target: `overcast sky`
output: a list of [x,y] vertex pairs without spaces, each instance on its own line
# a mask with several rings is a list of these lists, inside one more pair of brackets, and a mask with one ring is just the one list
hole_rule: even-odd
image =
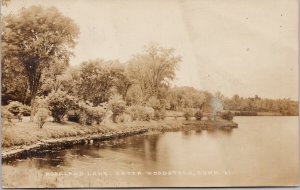
[[76,56],[71,59],[71,64],[78,64],[83,61],[96,58],[111,59],[119,59],[122,63],[129,59],[132,55],[141,51],[143,46],[151,42],[155,42],[167,47],[175,48],[177,53],[184,58],[177,73],[175,84],[179,86],[188,85],[199,89],[213,92],[220,91],[227,96],[237,94],[248,97],[257,94],[262,97],[273,98],[285,98],[298,99],[298,67],[297,58],[298,54],[297,33],[297,0],[184,0],[180,1],[174,0],[12,0],[10,4],[2,9],[2,14],[15,13],[22,7],[34,5],[55,6],[65,15],[73,19],[80,26],[81,34],[74,52]]

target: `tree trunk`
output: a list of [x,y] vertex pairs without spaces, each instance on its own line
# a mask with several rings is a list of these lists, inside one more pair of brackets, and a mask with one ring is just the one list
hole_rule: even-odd
[[33,122],[34,120],[35,108],[35,104],[34,106],[35,102],[35,97],[34,95],[31,99],[31,108],[30,112],[31,110],[30,115],[30,121]]

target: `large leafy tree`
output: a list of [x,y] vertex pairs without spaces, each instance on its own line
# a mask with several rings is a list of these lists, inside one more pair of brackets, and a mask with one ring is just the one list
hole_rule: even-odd
[[112,95],[118,93],[125,96],[127,92],[130,82],[127,78],[124,72],[124,67],[117,61],[105,61],[101,59],[94,60],[83,62],[80,66],[79,71],[74,71],[73,76],[75,80],[77,91],[76,89],[77,94],[81,99],[91,101],[95,105],[99,105],[100,103],[107,102]]
[[115,85],[115,87],[119,95],[120,94],[122,96],[123,100],[126,100],[126,97],[129,89],[133,84],[133,80],[129,77],[127,64],[119,64],[115,67],[116,73],[115,71],[115,75],[117,79]]
[[2,90],[1,88],[2,96],[2,104],[6,105],[7,104],[11,101],[18,101],[24,103],[28,103],[28,87],[26,77],[22,74],[24,74],[22,67],[20,66],[18,62],[11,62],[8,60],[4,61],[2,58],[1,63],[1,72],[2,70],[1,80]]
[[[52,65],[68,65],[70,57],[72,54],[72,48],[74,48],[77,39],[79,35],[79,28],[73,21],[73,20],[63,15],[54,7],[48,8],[44,8],[40,6],[34,6],[27,8],[23,8],[18,14],[8,15],[3,17],[2,38],[2,53],[4,62],[13,60],[18,63],[14,66],[20,66],[23,70],[24,76],[26,77],[29,89],[29,95],[31,102],[32,109],[33,109],[34,101],[37,94],[42,85],[42,78],[44,71],[48,69]],[[33,120],[33,114],[31,118]]]
[[158,97],[160,93],[160,89],[166,86],[169,86],[170,82],[175,78],[175,72],[178,65],[181,61],[181,57],[174,55],[175,50],[171,48],[165,48],[160,46],[156,44],[149,44],[145,49],[143,53],[135,55],[132,60],[130,60],[128,68],[129,72],[129,76],[137,83],[138,83],[145,97],[145,100],[149,99],[152,96]]

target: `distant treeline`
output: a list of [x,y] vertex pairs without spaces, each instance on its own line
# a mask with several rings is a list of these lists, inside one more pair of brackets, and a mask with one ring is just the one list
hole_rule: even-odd
[[245,115],[249,116],[262,115],[271,115],[267,113],[272,113],[274,115],[289,115],[293,116],[299,114],[298,109],[298,101],[294,101],[289,99],[273,99],[261,98],[258,96],[245,98],[237,95],[235,95],[231,98],[224,98],[223,103],[224,109],[229,110],[234,110],[235,115]]

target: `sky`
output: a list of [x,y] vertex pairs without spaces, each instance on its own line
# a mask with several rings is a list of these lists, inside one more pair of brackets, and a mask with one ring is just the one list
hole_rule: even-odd
[[72,66],[84,61],[98,58],[107,59],[118,59],[122,62],[129,60],[133,55],[142,51],[144,46],[152,42],[158,43],[162,46],[176,49],[176,54],[182,55],[182,62],[179,67],[174,84],[178,86],[192,86],[200,90],[207,90],[211,92],[221,91],[225,96],[230,97],[236,94],[246,97],[257,95],[264,98],[290,98],[294,100],[298,100],[298,25],[297,0],[153,0],[11,0],[7,7],[2,7],[2,14],[16,13],[23,7],[28,7],[32,5],[55,6],[65,15],[73,19],[80,28],[81,33],[71,61]]

